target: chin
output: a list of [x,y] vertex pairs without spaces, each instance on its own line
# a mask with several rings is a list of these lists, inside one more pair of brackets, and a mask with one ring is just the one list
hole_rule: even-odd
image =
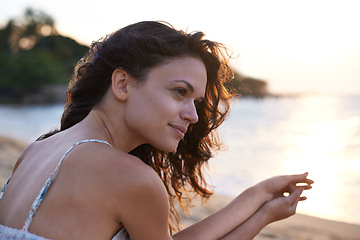
[[160,146],[153,146],[156,148],[161,151],[166,152],[172,152],[176,151],[179,143],[178,141],[175,143],[168,142],[167,144],[164,144]]

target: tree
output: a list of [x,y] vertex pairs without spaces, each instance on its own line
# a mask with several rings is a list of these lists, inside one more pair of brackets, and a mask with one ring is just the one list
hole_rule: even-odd
[[7,101],[12,99],[17,101],[22,98],[32,94],[39,94],[43,86],[48,85],[60,84],[65,85],[68,83],[75,64],[88,51],[88,47],[79,44],[72,39],[59,35],[54,26],[54,20],[42,11],[27,9],[22,17],[17,19],[10,19],[4,28],[0,30],[0,101]]
[[225,83],[225,87],[236,94],[238,96],[248,96],[257,98],[261,98],[266,96],[268,95],[267,84],[266,82],[262,80],[249,77],[242,76],[240,73],[236,72],[235,71],[234,78],[229,80]]
[[28,8],[25,12],[23,17],[16,19],[12,19],[8,22],[7,27],[2,31],[6,30],[5,31],[6,42],[8,42],[11,53],[15,54],[20,52],[24,50],[28,50],[32,48],[42,37],[47,36],[53,34],[58,34],[54,26],[54,21],[52,17],[41,11]]

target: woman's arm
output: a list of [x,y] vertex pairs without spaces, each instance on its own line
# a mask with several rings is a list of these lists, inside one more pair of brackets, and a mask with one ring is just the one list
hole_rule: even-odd
[[271,199],[271,194],[266,194],[259,184],[248,189],[243,192],[236,198],[222,209],[189,227],[180,232],[173,236],[174,239],[195,239],[210,240],[219,239],[227,234],[249,218],[251,216],[267,201]]
[[298,188],[287,197],[284,196],[276,198],[270,201],[265,204],[252,216],[246,221],[231,232],[227,235],[220,239],[225,240],[250,240],[254,238],[265,226],[273,222],[284,219],[293,215],[296,213],[297,204],[301,197],[300,196],[304,188]]
[[[281,176],[272,178],[264,181],[246,190],[225,207],[201,221],[174,235],[173,239],[199,239],[203,240],[234,239],[250,239],[254,236],[265,226],[269,223],[292,215],[288,211],[290,204],[295,210],[297,201],[306,199],[300,197],[299,188],[295,185],[302,182],[306,185],[300,189],[309,189],[312,181],[306,178],[306,174],[301,175]],[[137,167],[136,174],[132,174],[128,168],[127,172],[130,172],[128,178],[132,178],[136,177],[126,184],[121,184],[118,197],[119,215],[122,223],[128,231],[132,239],[171,239],[167,230],[169,211],[167,202],[166,191],[163,186],[156,173],[151,174],[147,168],[140,175]],[[283,197],[284,192],[290,193],[290,197]],[[127,182],[126,178],[119,182]],[[294,198],[296,201],[288,201]]]
[[[268,179],[250,188],[242,193],[230,203],[222,209],[210,216],[175,235],[173,239],[220,239],[225,236],[228,238],[235,236],[239,237],[240,232],[246,232],[250,235],[255,235],[265,226],[276,218],[275,214],[279,209],[288,208],[283,204],[290,199],[294,198],[299,189],[296,185],[300,183],[304,185],[301,189],[310,189],[313,181],[307,178],[307,173],[299,175],[279,176]],[[283,196],[286,192],[291,194],[288,199]],[[305,198],[299,196],[299,200],[305,200]],[[283,216],[291,216],[286,214]],[[265,209],[267,214],[264,214]],[[235,230],[236,233],[231,233]]]

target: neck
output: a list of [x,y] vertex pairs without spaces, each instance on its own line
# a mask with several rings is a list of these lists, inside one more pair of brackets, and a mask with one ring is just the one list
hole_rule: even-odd
[[117,120],[113,120],[104,112],[96,109],[91,111],[87,117],[80,123],[82,128],[87,135],[92,138],[94,137],[99,138],[108,142],[114,147],[122,151],[127,153],[138,146],[142,144],[142,143],[134,140],[128,132],[124,125],[121,121]]

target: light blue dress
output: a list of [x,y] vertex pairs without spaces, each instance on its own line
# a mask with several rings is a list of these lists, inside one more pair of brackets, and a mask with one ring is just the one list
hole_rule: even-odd
[[[32,205],[31,209],[28,214],[27,218],[22,229],[16,229],[6,226],[0,225],[0,239],[3,240],[50,240],[43,237],[30,233],[28,230],[35,214],[38,208],[45,196],[49,188],[54,180],[53,176],[57,171],[65,158],[70,151],[79,145],[88,142],[97,142],[104,143],[110,146],[112,145],[105,141],[96,139],[91,139],[87,140],[84,140],[77,143],[68,149],[59,162],[55,169],[50,175],[46,182],[37,196]],[[130,240],[129,236],[125,228],[122,228],[111,240]],[[2,199],[5,189],[11,178],[11,176],[4,186],[0,194],[0,200]]]

